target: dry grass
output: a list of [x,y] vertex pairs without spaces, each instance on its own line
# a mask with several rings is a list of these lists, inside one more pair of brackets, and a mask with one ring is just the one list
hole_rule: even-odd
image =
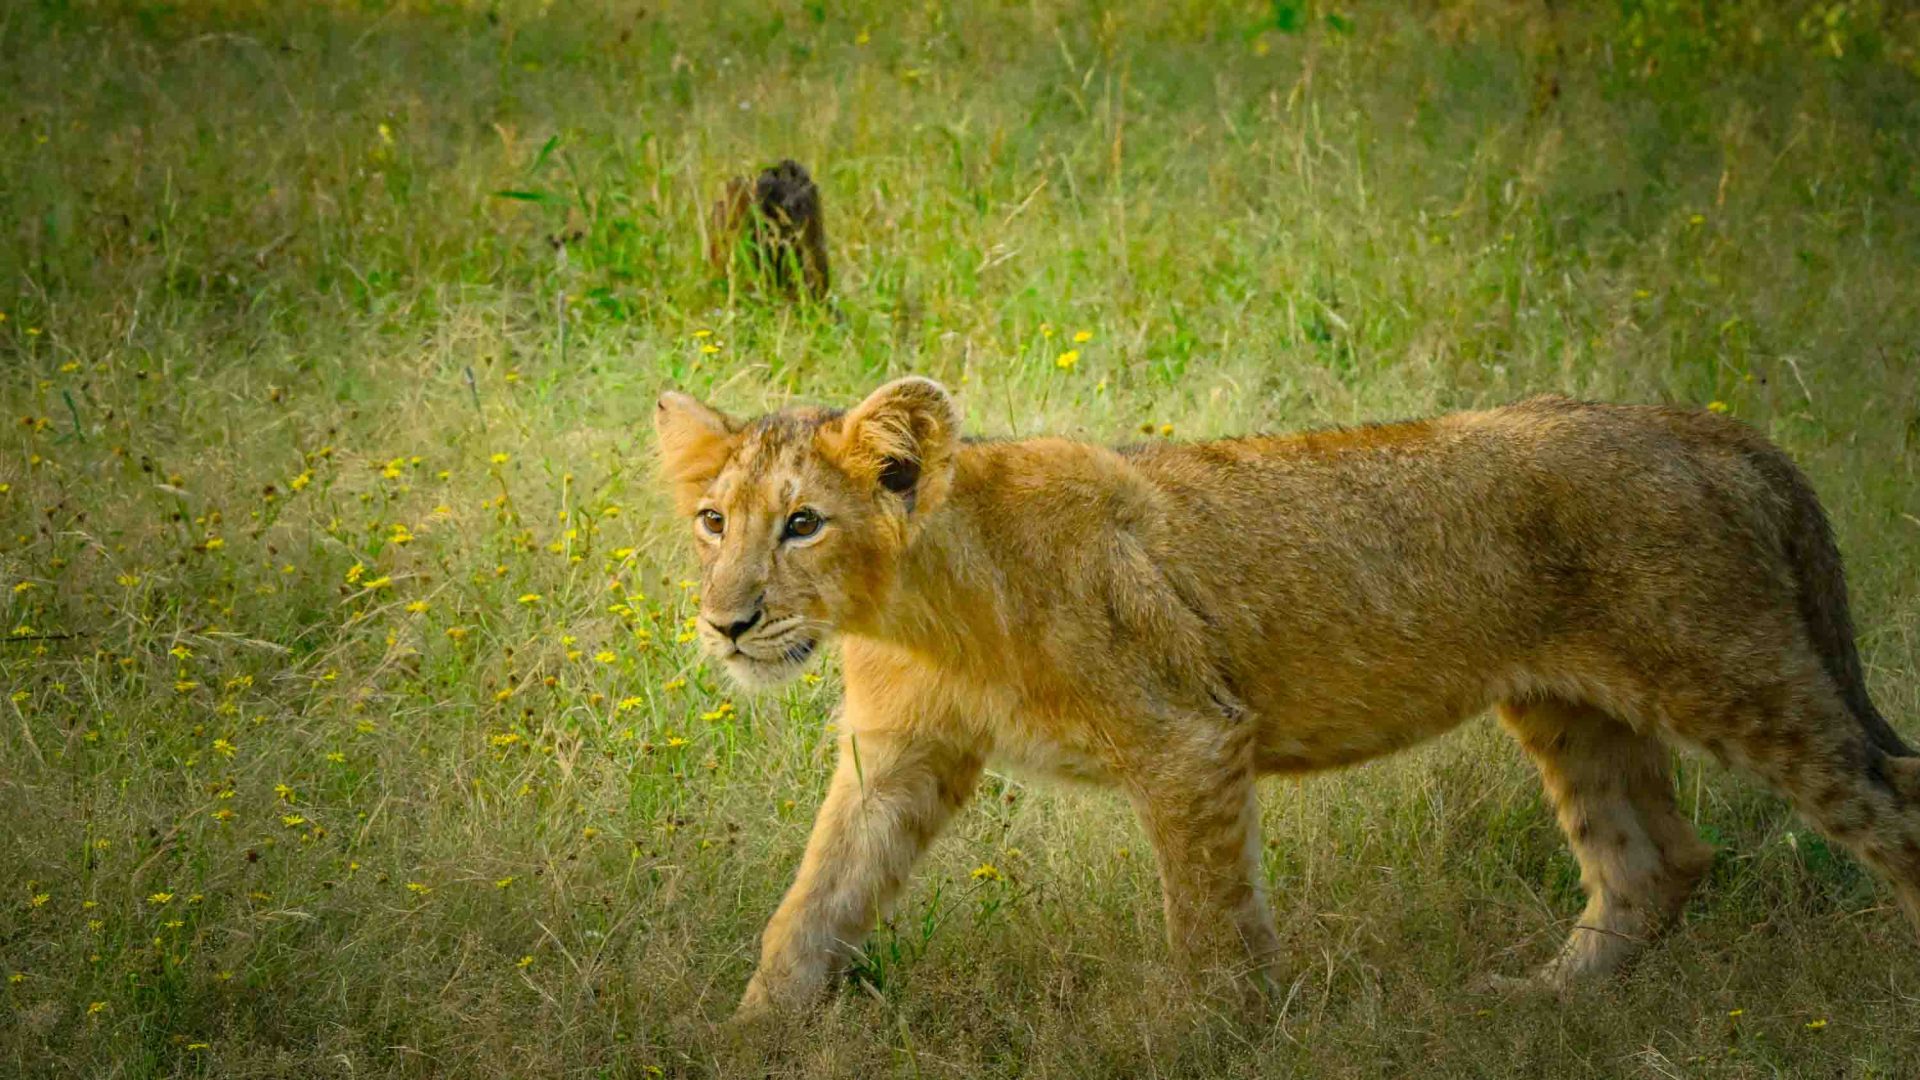
[[[720,1033],[823,786],[835,676],[768,700],[735,700],[681,639],[688,564],[651,484],[643,416],[660,385],[682,385],[744,411],[796,399],[843,400],[905,370],[946,379],[981,433],[1071,432],[1111,441],[1382,418],[1554,390],[1605,398],[1718,402],[1786,444],[1816,477],[1850,556],[1864,651],[1882,707],[1911,733],[1920,709],[1920,22],[1895,3],[1644,0],[1573,12],[1522,2],[1210,5],[1173,1],[1120,7],[891,5],[13,4],[1,8],[0,379],[12,449],[0,459],[0,560],[9,637],[0,649],[0,1072],[26,1076],[708,1075],[739,1059]],[[1485,724],[1403,759],[1267,790],[1268,869],[1295,976],[1271,1017],[1236,1021],[1166,983],[1151,862],[1117,798],[992,780],[869,946],[862,979],[770,1072],[830,1076],[1904,1076],[1920,1058],[1920,949],[1879,888],[1743,778],[1682,761],[1683,802],[1722,854],[1684,925],[1625,982],[1569,1002],[1482,998],[1467,983],[1544,958],[1578,907],[1576,874],[1520,756]],[[769,307],[706,274],[700,212],[725,175],[788,154],[813,166],[828,199],[838,312]]]

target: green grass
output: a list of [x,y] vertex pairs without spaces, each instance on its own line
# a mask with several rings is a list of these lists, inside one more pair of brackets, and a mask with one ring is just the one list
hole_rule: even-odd
[[[0,1074],[31,1076],[653,1076],[725,1071],[722,1032],[825,781],[836,676],[764,699],[736,698],[680,639],[691,563],[652,483],[647,411],[658,388],[680,385],[737,411],[854,397],[909,370],[947,381],[979,433],[1178,438],[1416,414],[1553,390],[1606,399],[1717,402],[1785,444],[1815,477],[1849,556],[1863,652],[1882,708],[1914,734],[1920,707],[1920,20],[1891,1],[1623,0],[1586,9],[1522,2],[1021,5],[123,4],[43,2],[0,6],[0,393],[7,415],[0,493],[0,690]],[[1684,759],[1681,798],[1721,856],[1683,925],[1624,982],[1567,1002],[1476,997],[1467,984],[1547,957],[1579,907],[1577,875],[1521,755],[1484,721],[1435,746],[1362,769],[1266,787],[1267,868],[1293,975],[1270,1021],[1244,1025],[1169,996],[1151,859],[1120,798],[996,779],[933,852],[851,988],[776,1073],[871,1076],[1906,1076],[1920,1057],[1920,948],[1879,887],[1748,780]],[[703,265],[703,209],[726,177],[785,155],[808,163],[824,188],[837,287],[834,312],[765,304]]]

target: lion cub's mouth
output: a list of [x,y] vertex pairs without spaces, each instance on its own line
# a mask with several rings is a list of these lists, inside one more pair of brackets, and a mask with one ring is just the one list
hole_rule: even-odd
[[731,652],[722,658],[723,665],[735,680],[750,688],[771,687],[789,681],[800,673],[817,649],[820,640],[813,637],[802,637],[777,643],[750,642],[733,645]]

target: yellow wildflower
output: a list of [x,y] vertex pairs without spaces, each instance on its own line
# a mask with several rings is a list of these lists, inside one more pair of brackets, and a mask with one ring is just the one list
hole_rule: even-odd
[[973,880],[986,881],[997,881],[1002,880],[1003,876],[999,870],[990,863],[984,863],[971,871],[970,876]]
[[1071,370],[1078,362],[1081,356],[1078,349],[1070,349],[1059,354],[1055,360],[1056,367],[1062,370]]

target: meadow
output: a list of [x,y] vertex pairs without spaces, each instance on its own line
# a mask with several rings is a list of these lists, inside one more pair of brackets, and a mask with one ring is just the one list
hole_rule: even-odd
[[[0,694],[0,1073],[10,1076],[1909,1077],[1920,1068],[1920,943],[1883,888],[1748,779],[1687,756],[1674,765],[1683,806],[1718,853],[1682,924],[1625,979],[1564,999],[1474,993],[1474,980],[1545,960],[1580,909],[1578,876],[1526,761],[1490,721],[1369,767],[1264,786],[1267,869],[1290,972],[1269,1016],[1250,1022],[1183,993],[1166,968],[1153,863],[1121,797],[995,776],[937,846],[831,1009],[757,1068],[722,1028],[800,851],[830,763],[837,678],[830,658],[790,691],[741,697],[694,651],[692,557],[654,482],[649,412],[660,389],[679,386],[742,414],[795,402],[850,403],[886,377],[923,372],[955,390],[974,433],[1126,442],[1380,420],[1558,391],[1595,399],[1682,402],[1734,414],[1782,443],[1814,477],[1848,557],[1862,652],[1881,708],[1913,739],[1920,721],[1920,15],[1891,0],[1458,0],[1232,3],[549,3],[14,0],[0,5]],[[726,178],[789,156],[808,164],[823,190],[836,281],[832,305],[784,304],[705,264],[705,210]]]

